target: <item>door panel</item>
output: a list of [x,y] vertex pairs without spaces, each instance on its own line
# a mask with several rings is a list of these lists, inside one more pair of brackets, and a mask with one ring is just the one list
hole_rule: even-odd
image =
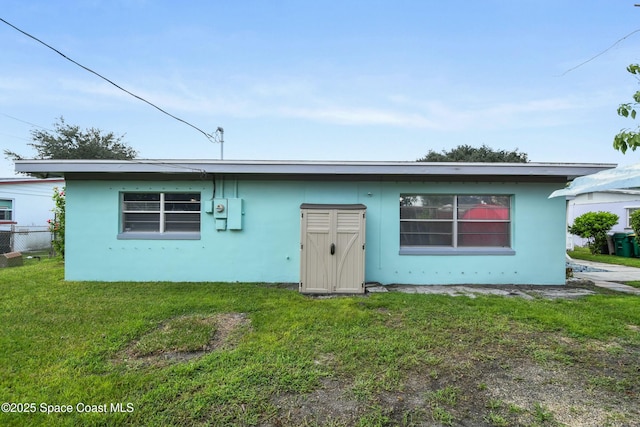
[[348,233],[342,232],[337,235],[337,249],[336,282],[336,292],[343,292],[352,293],[361,291],[363,279],[361,271],[363,249],[360,243],[360,236],[358,232]]
[[[364,293],[364,243],[365,227],[364,210],[316,209],[303,210],[301,224],[301,291],[312,293]],[[332,255],[331,251],[332,245],[336,249]]]
[[328,210],[316,210],[306,212],[302,218],[302,233],[301,270],[302,288],[307,292],[316,292],[327,293],[331,291],[332,281],[330,278],[332,274],[328,250],[331,238],[330,234],[331,230],[331,212]]
[[332,270],[329,255],[330,237],[328,232],[308,232],[306,241],[307,255],[306,264],[307,262],[307,271],[306,275],[307,281],[307,290],[312,291],[318,291],[329,292],[332,287]]

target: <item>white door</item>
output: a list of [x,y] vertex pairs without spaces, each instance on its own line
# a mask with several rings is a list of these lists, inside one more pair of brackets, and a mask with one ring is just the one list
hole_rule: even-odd
[[302,204],[301,209],[301,268],[300,291],[307,293],[364,293],[365,228],[366,210],[365,205],[318,205]]

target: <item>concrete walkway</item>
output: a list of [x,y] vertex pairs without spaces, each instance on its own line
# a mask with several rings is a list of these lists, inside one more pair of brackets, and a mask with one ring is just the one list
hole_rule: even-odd
[[630,293],[631,294],[640,295],[640,288],[624,285],[624,282],[635,281],[640,281],[640,268],[629,267],[625,266],[610,264],[600,263],[589,261],[571,259],[571,263],[582,265],[592,269],[605,270],[602,271],[573,272],[575,278],[590,280],[597,286],[620,292]]
[[[476,285],[472,286],[456,285],[426,285],[422,286],[408,285],[391,285],[367,284],[366,291],[371,293],[376,292],[395,292],[429,294],[444,294],[452,296],[467,296],[473,298],[479,295],[492,295],[530,299],[538,297],[549,298],[573,298],[596,294],[593,290],[569,286],[547,286],[543,285],[533,286],[514,285],[506,286],[486,286]],[[596,286],[618,292],[640,295],[640,288],[624,285],[624,282],[635,281],[640,281],[640,268],[630,267],[579,260],[569,259],[570,263],[586,267],[590,270],[603,270],[579,272],[574,269],[573,278],[591,281]]]

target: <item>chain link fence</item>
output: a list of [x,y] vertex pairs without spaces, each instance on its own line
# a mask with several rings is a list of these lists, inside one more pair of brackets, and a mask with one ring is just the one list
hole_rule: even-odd
[[11,252],[25,252],[46,251],[52,254],[52,234],[49,230],[49,226],[14,226],[9,229],[0,230],[0,254]]

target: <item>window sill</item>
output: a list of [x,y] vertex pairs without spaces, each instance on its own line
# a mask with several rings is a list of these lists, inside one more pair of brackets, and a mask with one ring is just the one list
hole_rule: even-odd
[[117,237],[118,240],[200,240],[200,232],[168,232],[164,233],[148,232],[126,232],[124,233],[119,233]]
[[457,248],[449,247],[401,247],[399,253],[401,255],[449,255],[453,256],[464,255],[484,255],[507,256],[512,256],[516,254],[514,249],[510,248],[474,247]]

